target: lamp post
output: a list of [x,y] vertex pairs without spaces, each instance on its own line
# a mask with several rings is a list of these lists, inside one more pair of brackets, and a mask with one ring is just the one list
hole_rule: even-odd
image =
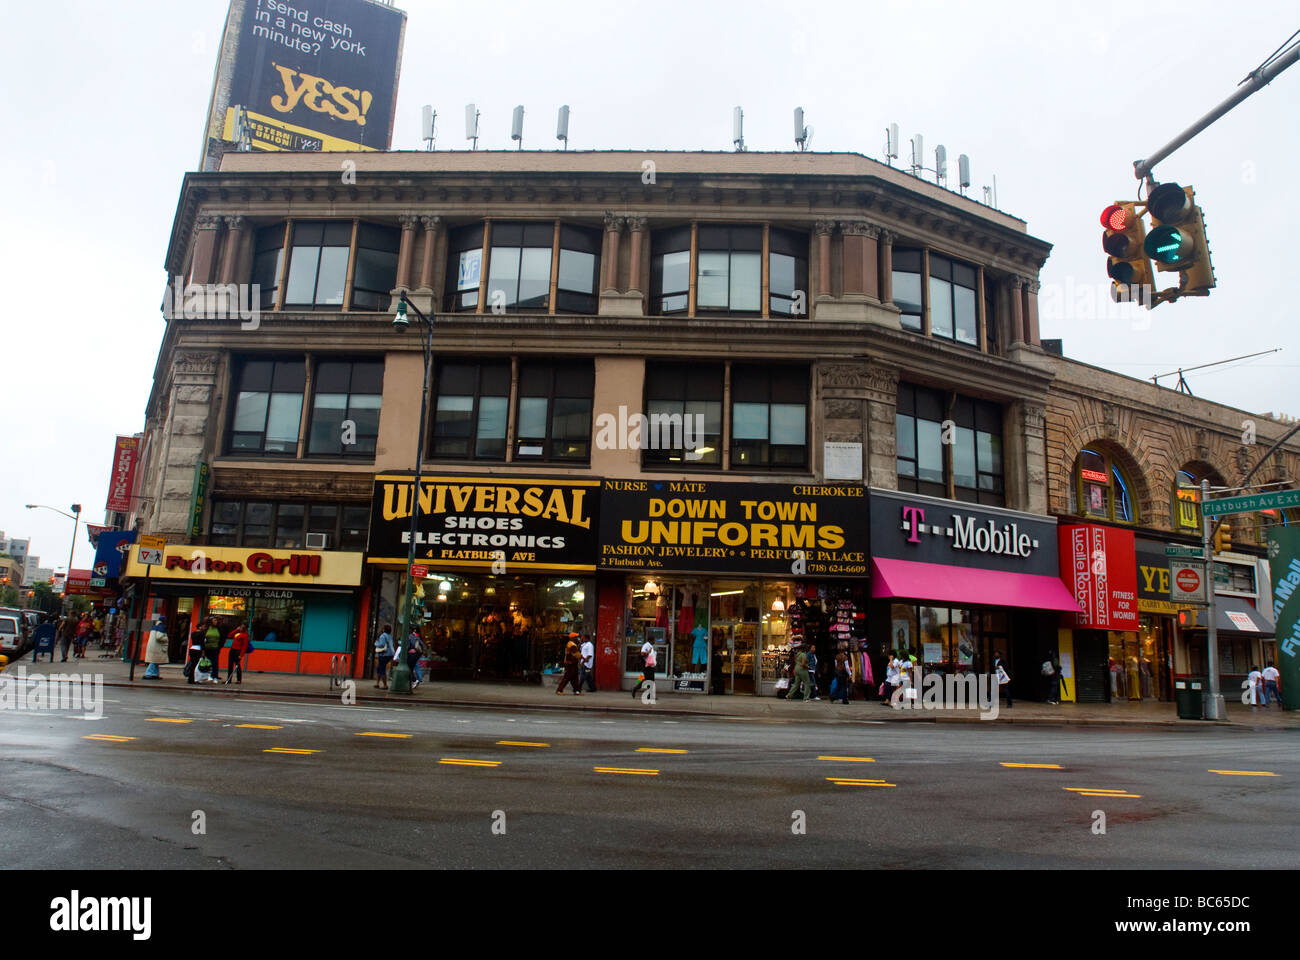
[[408,311],[413,312],[423,326],[423,382],[416,450],[415,469],[406,573],[406,585],[403,605],[399,615],[399,644],[404,653],[395,665],[389,688],[396,693],[411,693],[411,673],[405,654],[412,623],[411,615],[414,598],[414,579],[410,573],[415,557],[420,504],[421,472],[432,354],[433,321],[407,299],[406,292],[401,290],[393,322],[394,329],[404,333],[409,327]]
[[74,529],[70,549],[69,560],[65,582],[64,600],[66,601],[70,598],[69,590],[77,530],[79,523],[79,517],[81,510],[81,504],[71,504],[70,509],[74,512],[70,514],[47,505],[33,504],[25,504],[26,509],[33,509],[40,508],[49,509],[66,517],[74,519]]

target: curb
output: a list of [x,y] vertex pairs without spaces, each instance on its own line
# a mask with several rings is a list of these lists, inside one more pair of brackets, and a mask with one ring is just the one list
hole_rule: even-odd
[[[581,712],[611,715],[626,714],[645,716],[677,716],[695,718],[719,718],[757,722],[784,722],[792,720],[820,724],[853,724],[877,726],[883,723],[912,723],[1080,727],[1164,731],[1193,731],[1213,728],[1255,732],[1284,731],[1295,727],[1256,726],[1228,721],[1162,720],[1141,720],[1090,718],[1072,719],[1061,717],[1008,717],[1004,710],[995,721],[985,721],[976,716],[947,715],[940,711],[917,711],[915,715],[887,719],[870,716],[837,718],[786,716],[771,714],[763,716],[684,709],[679,707],[603,706],[594,704],[509,702],[499,701],[396,699],[357,693],[356,703],[371,705],[414,705],[430,708],[482,709]],[[221,696],[281,697],[315,701],[338,701],[339,693],[318,693],[269,689],[246,690],[234,688],[225,691],[223,683],[221,690],[214,692]],[[155,684],[142,681],[106,681],[103,686],[134,689],[150,688],[175,692],[186,691],[188,684]]]

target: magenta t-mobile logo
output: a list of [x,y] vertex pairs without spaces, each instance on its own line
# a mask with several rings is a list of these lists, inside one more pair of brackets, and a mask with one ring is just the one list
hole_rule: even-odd
[[904,528],[910,531],[908,542],[916,543],[920,541],[918,524],[924,522],[925,512],[923,508],[912,506],[904,506],[902,510],[904,521]]

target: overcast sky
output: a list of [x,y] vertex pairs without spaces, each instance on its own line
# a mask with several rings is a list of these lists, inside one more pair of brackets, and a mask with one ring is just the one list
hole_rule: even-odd
[[[1300,338],[1286,281],[1293,270],[1270,256],[1300,205],[1297,174],[1300,67],[1290,70],[1157,168],[1157,178],[1194,185],[1203,206],[1219,285],[1211,297],[1143,310],[1109,304],[1098,217],[1106,203],[1136,196],[1131,161],[1153,152],[1222,99],[1300,26],[1293,1],[1224,6],[1218,2],[816,3],[693,0],[446,3],[410,0],[394,148],[418,149],[420,107],[431,102],[440,113],[438,148],[463,149],[463,107],[473,100],[482,112],[480,148],[508,149],[511,109],[525,104],[524,147],[552,149],[558,105],[571,105],[570,149],[731,149],[731,108],[742,105],[750,150],[793,150],[791,110],[803,106],[816,151],[855,151],[883,160],[883,130],[890,121],[934,146],[971,156],[975,198],[997,177],[998,204],[1055,247],[1042,276],[1043,338],[1064,338],[1066,355],[1140,377],[1280,346],[1279,354],[1187,376],[1195,394],[1253,411],[1299,413]],[[140,431],[162,326],[163,261],[183,173],[196,167],[227,0],[49,0],[6,8],[6,55],[0,63],[0,116],[9,146],[0,156],[6,228],[0,232],[0,267],[10,297],[4,315],[8,426],[0,463],[0,529],[32,543],[44,566],[66,567],[72,521],[23,504],[84,505],[86,519],[102,523],[115,435]],[[90,567],[93,551],[79,532],[75,567]]]

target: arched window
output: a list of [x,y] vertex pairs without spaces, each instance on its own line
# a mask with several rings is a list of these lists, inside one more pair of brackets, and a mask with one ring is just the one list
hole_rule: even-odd
[[1131,485],[1121,468],[1110,456],[1103,452],[1086,449],[1081,451],[1076,462],[1074,477],[1079,512],[1086,516],[1127,523],[1136,523],[1138,518],[1136,504]]
[[1201,528],[1201,517],[1200,506],[1202,476],[1190,469],[1185,468],[1176,472],[1175,481],[1171,500],[1173,509],[1172,524],[1175,531],[1199,532]]

